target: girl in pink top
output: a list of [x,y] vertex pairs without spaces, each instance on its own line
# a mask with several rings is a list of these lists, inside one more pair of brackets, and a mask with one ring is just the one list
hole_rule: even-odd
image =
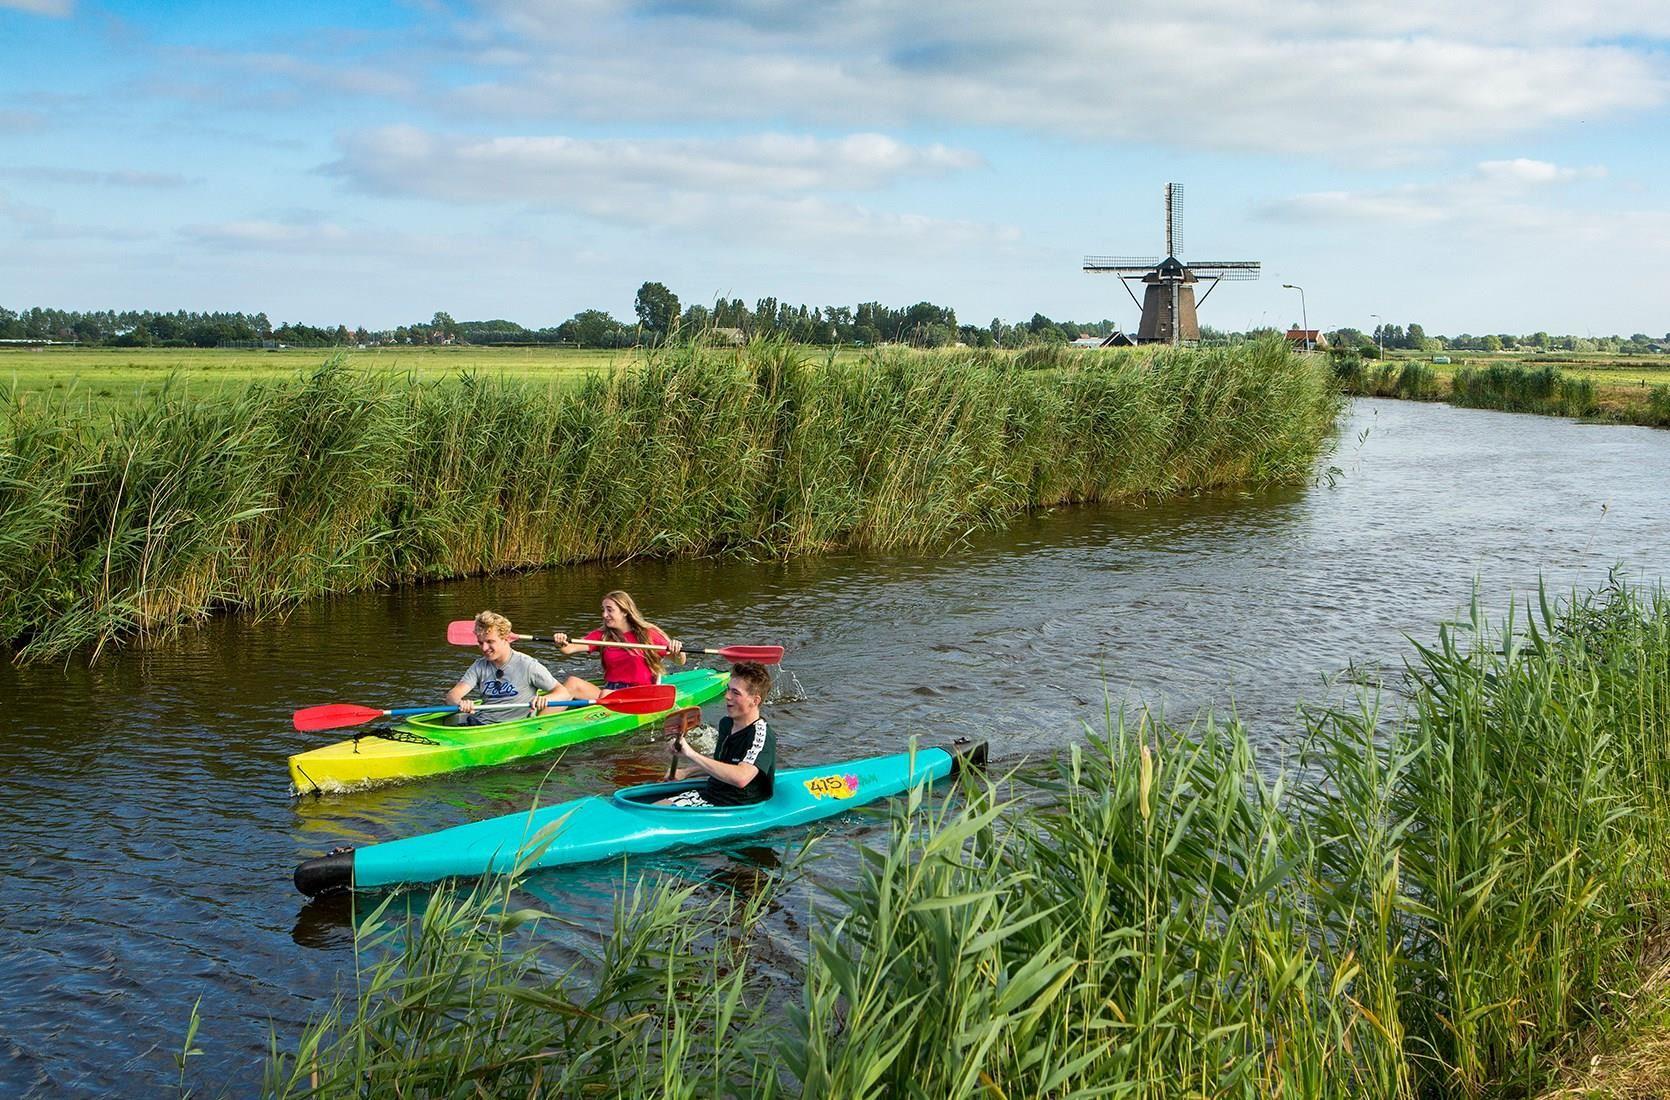
[[[575,699],[594,699],[620,688],[657,683],[665,670],[666,658],[670,656],[681,664],[685,659],[680,642],[667,636],[643,617],[632,597],[624,591],[614,590],[605,595],[601,602],[602,627],[573,642],[566,633],[559,632],[552,635],[552,641],[561,647],[564,655],[592,651],[600,653],[604,683],[602,687],[577,676],[570,676],[563,686]],[[592,646],[586,643],[600,640],[651,644],[664,649],[628,649]]]

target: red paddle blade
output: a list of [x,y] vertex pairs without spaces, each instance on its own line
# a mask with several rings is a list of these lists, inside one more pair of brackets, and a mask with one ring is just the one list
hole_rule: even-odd
[[645,685],[620,689],[612,692],[598,700],[598,705],[615,712],[630,714],[652,714],[670,709],[676,704],[676,689],[670,685]]
[[723,647],[715,651],[720,656],[734,663],[748,661],[771,665],[780,664],[786,651],[780,646],[734,645]]
[[293,725],[296,730],[306,732],[333,729],[359,725],[384,716],[382,710],[351,704],[328,704],[301,709],[293,714]]
[[[447,637],[449,644],[474,647],[480,644],[476,636],[474,620],[457,620],[449,623]],[[513,633],[509,636],[513,641],[532,640],[535,636],[517,633]]]

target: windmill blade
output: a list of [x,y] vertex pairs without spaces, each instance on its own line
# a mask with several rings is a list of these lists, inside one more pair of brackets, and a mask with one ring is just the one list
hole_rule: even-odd
[[1137,270],[1146,271],[1157,267],[1161,261],[1161,257],[1125,256],[1084,256],[1084,271]]
[[1184,187],[1178,183],[1167,183],[1166,188],[1165,213],[1166,233],[1166,245],[1169,256],[1176,257],[1185,249],[1183,229]]
[[1189,269],[1199,277],[1229,281],[1256,281],[1261,275],[1261,263],[1248,261],[1223,262],[1193,263],[1188,265]]

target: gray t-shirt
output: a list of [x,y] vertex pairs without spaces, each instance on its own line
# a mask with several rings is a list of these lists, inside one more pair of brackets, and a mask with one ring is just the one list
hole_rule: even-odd
[[[500,669],[485,657],[478,658],[470,667],[460,681],[468,685],[466,694],[479,692],[482,704],[519,703],[526,707],[534,699],[536,690],[548,691],[558,685],[555,677],[542,663],[520,652],[513,652],[504,669]],[[512,707],[477,712],[479,720],[490,722],[500,722],[526,717],[525,709]]]

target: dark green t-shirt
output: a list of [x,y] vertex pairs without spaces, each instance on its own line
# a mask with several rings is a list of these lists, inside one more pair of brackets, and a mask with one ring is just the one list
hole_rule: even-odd
[[733,729],[733,720],[728,716],[720,720],[716,748],[712,758],[727,764],[752,763],[759,771],[750,783],[740,788],[710,775],[707,780],[704,796],[711,805],[741,805],[764,801],[772,794],[775,763],[775,738],[763,716],[752,723],[739,729]]

